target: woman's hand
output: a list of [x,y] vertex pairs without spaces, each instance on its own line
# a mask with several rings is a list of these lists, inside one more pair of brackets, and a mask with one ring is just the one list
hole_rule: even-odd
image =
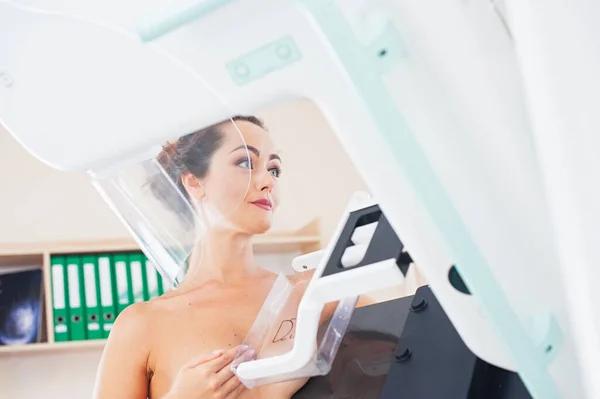
[[204,354],[194,359],[183,366],[178,373],[171,389],[165,398],[172,399],[234,399],[239,397],[246,389],[231,369],[230,364],[240,347],[236,347],[225,351],[218,351],[208,354]]

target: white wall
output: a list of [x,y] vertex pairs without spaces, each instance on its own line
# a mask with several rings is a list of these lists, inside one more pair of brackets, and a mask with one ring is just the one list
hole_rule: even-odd
[[[125,237],[127,233],[115,216],[98,196],[84,174],[67,174],[53,170],[37,161],[22,149],[6,132],[0,131],[0,239],[0,243],[95,239]],[[321,219],[325,245],[336,225],[348,199],[354,191],[366,187],[317,108],[309,101],[297,101],[264,111],[258,116],[263,117],[282,151],[284,173],[281,179],[282,203],[275,229],[291,229],[299,227],[317,217]],[[61,399],[90,397],[101,349],[79,349],[71,352],[12,354],[0,354],[0,397],[13,399],[32,398]]]
[[101,354],[101,348],[91,349],[75,349],[68,352],[61,352],[6,354],[0,354],[0,398],[29,399],[45,398],[50,399],[78,399],[91,398],[92,390],[95,379],[95,373]]

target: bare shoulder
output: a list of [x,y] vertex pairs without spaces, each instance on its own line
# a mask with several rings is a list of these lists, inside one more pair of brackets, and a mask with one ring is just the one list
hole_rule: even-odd
[[147,394],[149,365],[148,360],[151,353],[153,342],[151,325],[154,318],[154,311],[155,305],[150,301],[130,305],[119,314],[114,323],[105,346],[98,369],[96,382],[94,390],[94,398],[99,399],[120,397],[137,398],[146,398]]
[[177,299],[177,295],[169,295],[165,294],[164,296],[150,300],[150,301],[134,303],[126,308],[120,313],[115,321],[111,335],[114,333],[124,336],[133,337],[140,334],[147,335],[148,332],[164,314],[169,312],[169,310]]
[[154,306],[149,302],[141,302],[130,305],[119,314],[114,323],[108,339],[107,345],[119,345],[117,346],[127,345],[135,342],[138,348],[146,347],[146,345],[139,345],[145,343],[147,335],[145,333],[153,322],[151,322]]
[[160,333],[159,328],[163,323],[164,317],[169,314],[168,309],[170,303],[173,299],[160,297],[146,302],[142,302],[131,304],[120,313],[114,323],[106,344],[105,355],[108,356],[112,353],[118,354],[126,352],[133,358],[135,358],[146,367],[154,349],[160,342]]
[[134,330],[143,329],[142,324],[146,324],[148,319],[151,314],[151,307],[149,302],[141,302],[139,303],[134,303],[123,310],[116,319],[114,324],[113,331],[126,332],[124,331],[130,332]]

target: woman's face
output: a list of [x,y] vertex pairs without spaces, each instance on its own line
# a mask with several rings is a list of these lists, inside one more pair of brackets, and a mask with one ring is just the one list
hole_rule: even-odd
[[227,225],[241,232],[252,234],[262,234],[271,228],[274,214],[278,207],[280,199],[278,180],[281,173],[281,160],[277,154],[274,144],[269,133],[253,123],[245,121],[236,121],[234,126],[231,122],[224,123],[221,128],[224,135],[222,145],[213,155],[207,176],[199,182],[203,185],[203,205],[216,209],[220,217],[227,221]]

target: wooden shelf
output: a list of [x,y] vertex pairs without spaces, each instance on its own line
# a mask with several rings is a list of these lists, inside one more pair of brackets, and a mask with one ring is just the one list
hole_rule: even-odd
[[117,239],[90,241],[80,241],[72,242],[68,241],[50,242],[26,243],[4,244],[0,245],[0,256],[20,256],[36,254],[51,253],[55,254],[62,253],[74,253],[110,251],[114,252],[123,251],[138,250],[139,248],[135,240],[127,238]]
[[17,269],[23,269],[27,268],[32,267],[42,268],[44,259],[43,258],[43,253],[36,253],[14,254],[4,255],[0,256],[0,273],[4,268]]
[[90,349],[103,348],[107,340],[87,340],[85,341],[76,341],[53,343],[46,342],[42,343],[35,343],[23,345],[0,346],[0,355],[7,354],[35,352],[35,353],[61,351],[68,351],[86,349]]

